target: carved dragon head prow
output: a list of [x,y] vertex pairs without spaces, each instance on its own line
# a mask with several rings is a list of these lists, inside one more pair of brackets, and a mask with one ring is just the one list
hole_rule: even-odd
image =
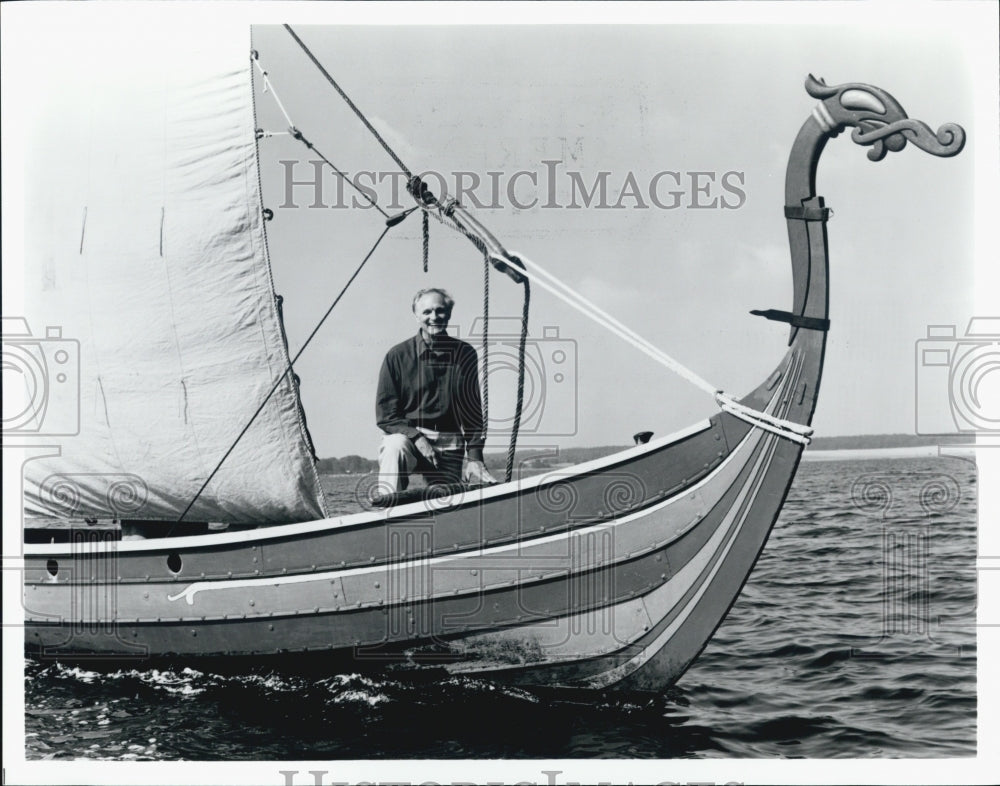
[[872,146],[867,155],[872,162],[882,160],[888,151],[899,152],[909,140],[925,151],[936,156],[947,157],[957,155],[964,147],[966,135],[963,128],[953,123],[946,123],[935,132],[923,122],[909,118],[898,102],[888,93],[876,87],[860,83],[853,83],[831,86],[809,74],[804,87],[811,97],[822,99],[813,112],[813,116],[824,132],[834,137],[844,126],[853,126],[852,141],[863,146]]

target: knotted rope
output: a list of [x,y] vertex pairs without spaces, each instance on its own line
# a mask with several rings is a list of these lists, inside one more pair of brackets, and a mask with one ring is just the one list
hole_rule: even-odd
[[524,288],[524,294],[522,312],[521,328],[518,351],[518,379],[514,423],[512,427],[507,456],[505,472],[505,482],[509,482],[512,478],[514,459],[523,406],[524,376],[525,368],[524,357],[526,345],[530,300],[530,281],[525,277],[521,282]]
[[427,213],[423,211],[422,216],[423,264],[423,272],[427,274],[429,267],[429,219]]
[[489,421],[489,399],[488,370],[489,356],[488,339],[490,284],[489,278],[491,265],[488,254],[483,253],[483,327],[481,337],[481,356],[482,360],[481,381],[482,415],[482,429],[484,435],[488,433]]

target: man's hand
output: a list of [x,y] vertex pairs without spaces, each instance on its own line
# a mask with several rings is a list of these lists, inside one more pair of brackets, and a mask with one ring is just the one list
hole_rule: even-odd
[[470,459],[466,462],[463,474],[463,481],[473,485],[484,485],[493,484],[497,482],[486,467],[484,461]]
[[419,452],[432,466],[437,467],[437,455],[428,439],[422,434],[413,442]]

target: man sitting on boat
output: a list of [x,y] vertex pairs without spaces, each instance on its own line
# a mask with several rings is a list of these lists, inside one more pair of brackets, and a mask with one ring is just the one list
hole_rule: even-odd
[[[443,289],[431,288],[417,291],[411,307],[420,327],[417,335],[391,348],[384,359],[379,376],[376,399],[377,424],[384,433],[379,451],[379,493],[388,494],[407,489],[411,472],[418,471],[431,483],[456,484],[463,481],[474,484],[496,483],[483,462],[484,433],[477,354],[473,346],[446,334],[455,300]],[[463,456],[467,456],[463,473]]]

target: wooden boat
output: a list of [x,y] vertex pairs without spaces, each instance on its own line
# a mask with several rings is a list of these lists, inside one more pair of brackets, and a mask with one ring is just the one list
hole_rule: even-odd
[[[143,368],[161,387],[138,375],[98,373],[84,385],[84,410],[101,416],[79,430],[97,434],[82,450],[25,464],[26,508],[51,511],[57,502],[79,515],[175,521],[179,518],[232,523],[229,531],[121,541],[82,527],[68,543],[26,544],[24,558],[25,646],[34,657],[268,665],[309,663],[321,669],[408,669],[481,676],[523,685],[586,689],[660,689],[676,680],[703,649],[740,592],[778,516],[800,460],[819,392],[828,322],[827,208],[815,189],[816,169],[824,145],[846,127],[874,161],[910,142],[935,155],[954,155],[965,143],[962,128],[946,124],[936,133],[908,116],[890,94],[864,83],[829,86],[809,76],[805,90],[819,102],[802,125],[791,151],[786,175],[785,206],[794,281],[791,309],[760,314],[790,324],[788,354],[758,387],[738,401],[719,396],[720,413],[681,431],[595,461],[526,479],[393,504],[353,515],[328,518],[306,434],[269,273],[246,51],[212,42],[214,72],[173,74],[179,92],[166,94],[174,116],[155,145],[108,165],[142,179],[152,172],[141,158],[167,168],[161,209],[138,209],[111,194],[73,204],[73,232],[53,232],[51,277],[88,275],[91,294],[115,276],[115,292],[155,279],[141,335],[124,337],[102,324],[101,298],[82,306],[96,354],[103,360],[143,339],[158,349]],[[208,398],[260,400],[273,383],[275,395],[233,458],[189,505],[208,473],[203,454],[224,449],[231,432],[195,429],[193,410]],[[450,218],[499,264],[534,275],[463,209],[452,203]],[[196,300],[191,308],[241,316],[207,328],[221,338],[205,347],[205,329],[189,330],[168,316],[180,293]],[[101,238],[101,223],[112,208],[137,227],[135,234]],[[218,215],[205,214],[205,191],[227,207]],[[108,450],[134,466],[103,460],[95,446]],[[129,415],[148,412],[145,428]],[[54,245],[72,235],[72,248]],[[111,423],[124,422],[111,441]]]

